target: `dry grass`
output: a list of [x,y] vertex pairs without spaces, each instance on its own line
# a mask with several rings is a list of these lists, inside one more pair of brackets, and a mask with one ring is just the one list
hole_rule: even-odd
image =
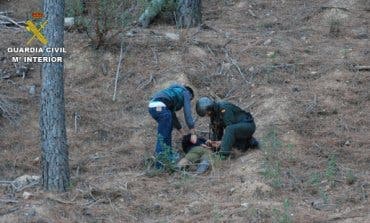
[[20,115],[20,110],[19,106],[15,103],[8,100],[6,98],[4,95],[0,95],[0,115],[11,122],[12,124],[16,124],[18,119]]
[[[26,189],[34,195],[29,201],[22,198],[22,192],[14,193],[0,183],[0,222],[46,221],[67,222],[270,222],[287,222],[340,221],[365,222],[368,217],[369,174],[368,170],[369,156],[369,73],[349,69],[348,64],[367,64],[366,41],[355,37],[351,30],[365,25],[361,19],[366,12],[346,13],[351,17],[342,23],[340,34],[334,38],[329,36],[330,26],[323,20],[330,9],[322,9],[323,1],[309,2],[287,1],[283,4],[269,1],[251,1],[249,5],[242,1],[205,1],[205,22],[210,28],[181,31],[160,22],[148,30],[134,29],[132,37],[126,36],[127,51],[121,69],[116,102],[112,101],[115,74],[119,53],[119,40],[97,51],[91,48],[87,37],[79,33],[66,33],[66,44],[65,82],[67,125],[72,180],[70,190],[64,194],[49,195],[35,187]],[[233,159],[217,163],[206,176],[194,176],[176,172],[172,174],[155,172],[146,174],[148,167],[145,162],[152,156],[156,124],[147,113],[147,102],[152,93],[174,81],[189,83],[195,87],[197,96],[211,95],[217,98],[229,100],[252,112],[257,122],[256,136],[264,145],[262,150],[249,151],[245,154],[235,153]],[[38,94],[40,86],[39,68],[35,64],[31,75],[24,79],[14,77],[11,83],[0,79],[0,86],[22,109],[18,127],[11,126],[6,120],[1,119],[0,146],[0,180],[11,180],[23,174],[39,174],[38,97],[29,95],[24,87],[35,83]],[[26,37],[21,33],[16,33],[21,42],[9,43],[8,39],[16,34],[11,30],[5,30],[2,45],[19,45]],[[200,131],[208,131],[207,119],[199,119],[197,123]],[[180,40],[170,40],[165,33],[178,34]],[[80,115],[77,133],[74,126],[75,113]],[[174,146],[178,147],[178,135],[174,134]],[[1,199],[12,199],[17,203],[4,203]]]

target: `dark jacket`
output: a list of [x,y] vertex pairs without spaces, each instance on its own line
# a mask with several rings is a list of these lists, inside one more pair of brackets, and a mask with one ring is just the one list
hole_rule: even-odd
[[242,122],[254,122],[252,115],[250,113],[243,110],[237,106],[231,103],[224,101],[219,101],[215,103],[215,104],[212,115],[211,114],[210,121],[211,121],[210,126],[212,133],[211,139],[214,140],[221,140],[225,128],[230,125]]
[[201,145],[206,143],[206,139],[205,139],[201,137],[197,137],[197,141],[194,145],[190,140],[191,138],[191,134],[186,134],[188,135],[183,136],[182,141],[182,148],[185,154],[189,152],[193,147],[197,146],[201,146]]
[[182,127],[177,117],[175,112],[183,108],[185,120],[188,127],[190,129],[194,128],[194,120],[191,113],[191,93],[182,85],[174,84],[169,87],[160,91],[155,93],[152,98],[152,101],[159,101],[163,102],[172,113],[173,121],[173,126],[177,129],[181,129]]

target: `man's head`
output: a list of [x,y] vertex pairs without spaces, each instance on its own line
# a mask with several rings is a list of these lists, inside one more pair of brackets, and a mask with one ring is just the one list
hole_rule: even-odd
[[215,103],[211,98],[207,97],[202,97],[198,99],[196,105],[196,111],[199,116],[204,117],[205,115],[209,115],[213,112]]
[[194,97],[194,93],[193,89],[189,86],[186,85],[184,86],[191,95],[191,101]]

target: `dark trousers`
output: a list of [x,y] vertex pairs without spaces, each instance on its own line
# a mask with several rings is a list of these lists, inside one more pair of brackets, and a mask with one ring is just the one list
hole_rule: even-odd
[[158,124],[157,135],[157,143],[155,148],[155,152],[154,154],[157,159],[156,166],[159,170],[163,168],[163,164],[167,163],[172,163],[172,164],[176,163],[179,158],[179,154],[172,149],[172,136],[173,122],[171,110],[166,107],[161,107],[160,109],[154,108],[149,108],[149,112],[152,117],[156,120]]
[[157,111],[156,107],[152,108],[149,108],[149,112],[153,119],[155,119],[158,124],[157,133],[157,142],[155,151],[155,155],[159,155],[160,153],[164,152],[163,144],[164,144],[170,147],[172,146],[172,139],[171,135],[173,127],[171,111],[166,107],[161,107],[161,111]]
[[225,128],[223,137],[222,138],[220,153],[222,155],[228,156],[230,153],[233,146],[237,147],[240,149],[246,149],[250,140],[252,139],[252,136],[256,129],[255,123],[253,122],[240,122],[242,123],[238,123],[230,125]]

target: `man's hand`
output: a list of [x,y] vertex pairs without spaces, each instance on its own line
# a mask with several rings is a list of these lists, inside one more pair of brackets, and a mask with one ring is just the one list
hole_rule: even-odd
[[203,147],[210,148],[214,151],[215,151],[219,150],[220,144],[221,146],[221,141],[217,141],[207,140],[206,143],[207,144]]
[[213,150],[212,149],[212,147],[208,146],[210,145],[205,144],[201,144],[201,146],[205,148]]
[[197,141],[197,136],[195,134],[191,134],[191,138],[190,139],[191,143],[195,144]]
[[191,129],[190,130],[191,136],[190,141],[193,145],[194,144],[197,142],[197,137],[195,133],[195,129],[193,128]]
[[216,149],[220,147],[221,143],[221,141],[210,141],[208,142],[211,147],[216,148]]

